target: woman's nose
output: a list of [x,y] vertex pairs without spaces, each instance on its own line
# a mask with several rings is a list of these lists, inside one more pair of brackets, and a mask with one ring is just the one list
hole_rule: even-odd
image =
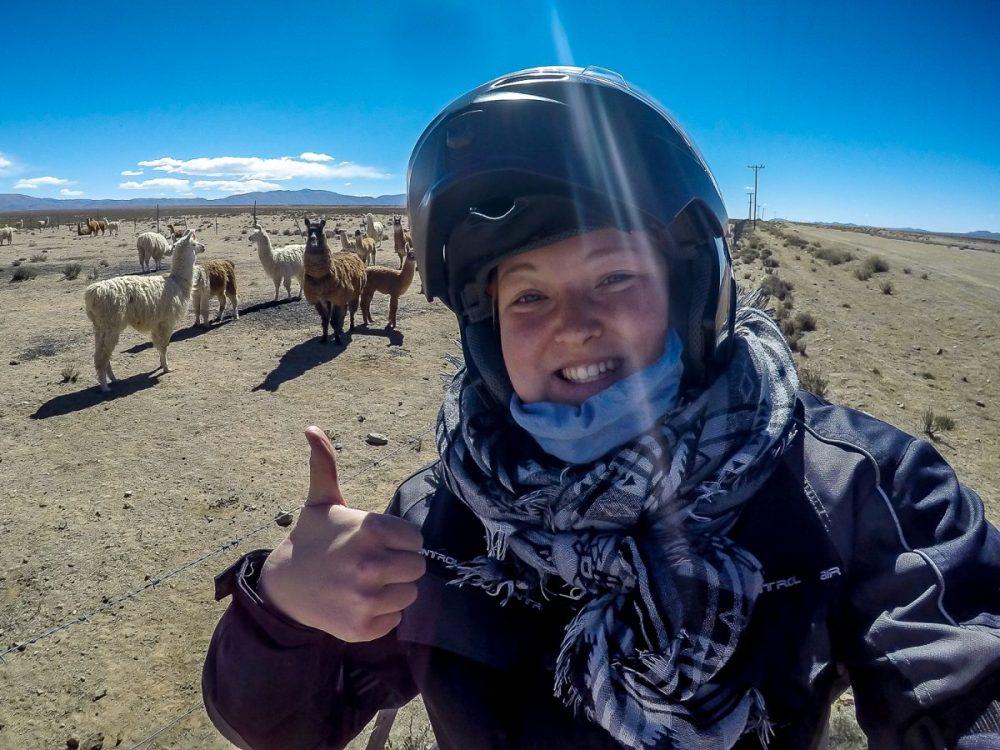
[[593,338],[599,337],[603,331],[603,327],[600,316],[600,308],[584,294],[571,294],[563,298],[554,314],[556,315],[554,341],[561,344],[580,345]]

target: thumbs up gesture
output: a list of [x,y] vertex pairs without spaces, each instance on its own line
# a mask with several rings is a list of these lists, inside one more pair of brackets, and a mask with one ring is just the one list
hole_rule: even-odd
[[349,508],[339,487],[335,449],[323,431],[312,425],[305,431],[310,447],[310,482],[306,502],[292,531],[265,560],[258,585],[258,592],[266,603],[298,622],[324,631],[344,641],[357,642],[374,640],[390,632],[400,622],[402,610],[415,601],[417,594],[416,582],[425,572],[425,560],[419,553],[423,546],[419,527],[396,517]]

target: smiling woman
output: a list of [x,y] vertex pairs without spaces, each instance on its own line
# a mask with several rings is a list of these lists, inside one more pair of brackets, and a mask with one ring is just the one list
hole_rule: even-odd
[[612,750],[793,750],[825,747],[830,705],[850,683],[871,748],[1000,747],[1000,598],[1000,534],[983,519],[983,504],[930,445],[889,425],[801,390],[788,342],[754,296],[737,296],[719,189],[691,139],[659,105],[607,71],[560,67],[525,70],[488,82],[453,102],[425,129],[409,162],[408,198],[414,249],[426,296],[440,298],[457,316],[465,364],[446,388],[435,434],[440,460],[400,485],[385,515],[344,508],[333,447],[318,428],[310,428],[310,491],[296,527],[274,551],[252,552],[221,576],[216,591],[235,598],[214,635],[203,674],[207,712],[228,738],[251,748],[344,747],[377,710],[397,707],[420,692],[442,750],[538,748]]
[[497,269],[497,301],[503,357],[515,392],[524,403],[547,401],[578,405],[595,394],[655,362],[663,353],[668,321],[668,289],[666,265],[648,232],[629,233],[608,227],[560,240],[505,259]]

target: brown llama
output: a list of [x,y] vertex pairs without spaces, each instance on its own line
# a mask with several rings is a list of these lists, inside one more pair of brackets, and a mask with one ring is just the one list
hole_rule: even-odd
[[176,230],[172,224],[168,224],[169,239],[176,240],[183,236],[187,230],[184,229]]
[[99,223],[95,220],[91,218],[88,218],[86,223],[90,230],[89,234],[92,236],[96,236],[100,228]]
[[399,297],[407,291],[413,279],[415,268],[415,254],[413,250],[408,248],[405,254],[405,259],[402,269],[398,270],[384,267],[377,267],[369,268],[367,272],[367,280],[361,299],[361,305],[363,320],[366,325],[370,324],[373,320],[370,310],[370,305],[375,292],[380,292],[390,296],[388,315],[387,329],[395,329]]
[[85,236],[93,234],[88,221],[86,228],[79,222],[77,222],[77,232],[78,236]]
[[192,293],[192,303],[195,313],[195,325],[209,327],[209,306],[212,296],[218,300],[219,310],[214,322],[221,321],[228,299],[232,308],[232,319],[239,319],[239,312],[235,268],[232,261],[224,259],[210,259],[195,266]]
[[333,253],[329,248],[324,231],[325,221],[311,222],[306,218],[307,241],[303,259],[304,270],[303,291],[307,301],[315,307],[320,316],[323,329],[322,343],[327,343],[330,321],[334,323],[334,342],[341,345],[341,335],[347,308],[350,308],[350,331],[354,330],[354,319],[366,281],[367,274],[364,263],[355,253],[341,252]]
[[376,259],[376,242],[369,237],[363,235],[360,230],[356,230],[354,240],[355,245],[354,249],[359,258],[364,262],[366,266],[374,266]]
[[400,260],[400,269],[402,269],[407,251],[408,247],[412,247],[412,238],[409,230],[404,230],[402,226],[400,216],[393,216],[393,227],[394,249]]

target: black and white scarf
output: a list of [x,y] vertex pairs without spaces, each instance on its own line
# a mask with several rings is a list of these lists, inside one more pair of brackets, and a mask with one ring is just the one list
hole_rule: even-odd
[[745,731],[756,731],[765,743],[771,732],[762,698],[756,690],[746,691],[731,710],[708,728],[696,727],[685,702],[713,688],[712,680],[733,654],[763,583],[759,561],[726,537],[744,503],[764,483],[791,438],[797,376],[786,341],[772,319],[758,307],[743,305],[737,311],[734,353],[730,367],[701,392],[676,406],[654,429],[587,466],[568,465],[542,452],[531,438],[484,404],[463,368],[448,388],[436,426],[441,475],[448,488],[478,516],[486,530],[488,554],[457,566],[456,585],[475,585],[506,601],[512,597],[540,602],[559,595],[574,600],[575,614],[566,629],[556,664],[554,695],[601,726],[626,747],[641,750],[730,748]]

